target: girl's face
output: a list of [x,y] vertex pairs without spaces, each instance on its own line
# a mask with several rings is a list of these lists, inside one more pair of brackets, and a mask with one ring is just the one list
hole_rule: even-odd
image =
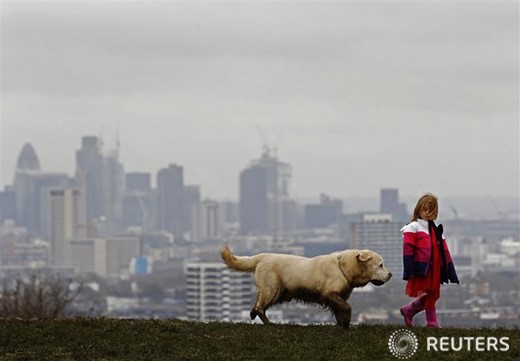
[[431,221],[435,220],[430,214],[429,216],[430,210],[430,209],[426,207],[419,212],[420,218],[427,221]]

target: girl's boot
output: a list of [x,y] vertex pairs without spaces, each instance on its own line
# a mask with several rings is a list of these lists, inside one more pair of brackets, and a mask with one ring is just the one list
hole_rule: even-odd
[[421,295],[409,304],[404,306],[399,309],[401,313],[404,318],[405,324],[410,327],[414,326],[413,321],[414,320],[412,320],[415,315],[423,310],[425,305],[424,299],[424,295]]
[[430,328],[440,328],[440,326],[437,320],[436,311],[436,309],[434,308],[432,309],[426,309],[425,311],[427,324],[426,326]]

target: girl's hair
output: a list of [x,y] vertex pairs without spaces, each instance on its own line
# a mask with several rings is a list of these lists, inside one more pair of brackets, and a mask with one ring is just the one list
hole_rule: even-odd
[[428,215],[427,213],[428,218],[435,220],[438,214],[438,207],[437,196],[431,193],[426,193],[419,199],[413,213],[412,221],[417,221],[418,218],[420,218],[420,212],[427,209]]

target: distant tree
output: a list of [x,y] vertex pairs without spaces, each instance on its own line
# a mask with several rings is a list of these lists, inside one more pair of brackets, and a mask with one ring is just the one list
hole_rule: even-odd
[[13,278],[5,279],[2,284],[0,299],[0,317],[5,318],[60,318],[67,315],[69,306],[83,289],[83,282],[75,283],[75,287],[71,287],[71,282],[62,278],[59,274],[51,275],[43,275],[40,273],[33,273],[26,275],[17,275]]

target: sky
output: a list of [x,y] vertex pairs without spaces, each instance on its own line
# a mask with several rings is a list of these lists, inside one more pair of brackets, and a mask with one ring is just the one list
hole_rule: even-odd
[[0,188],[12,183],[17,157],[24,143],[32,142],[44,171],[62,171],[74,175],[75,154],[84,135],[102,136],[106,151],[115,148],[118,138],[120,157],[126,172],[145,171],[153,174],[172,163],[184,166],[185,184],[200,184],[203,197],[237,199],[239,172],[261,154],[264,143],[277,150],[278,159],[292,165],[291,195],[317,198],[322,191],[333,196],[377,196],[381,187],[398,187],[401,194],[413,196],[430,191],[442,196],[519,196],[520,181],[519,78],[519,6],[517,2],[343,2],[245,2],[101,2],[46,2],[2,3],[2,93],[0,149],[1,153]]

